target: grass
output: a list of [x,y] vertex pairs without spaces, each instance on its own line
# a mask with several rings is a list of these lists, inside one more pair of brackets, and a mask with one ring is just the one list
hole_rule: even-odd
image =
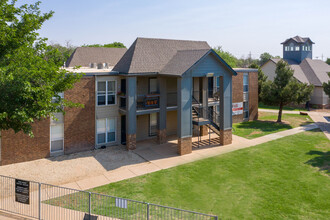
[[222,219],[327,219],[330,215],[330,198],[330,142],[319,129],[283,138],[253,147],[183,165],[173,168],[118,182],[92,189],[93,192],[101,193],[175,207],[218,215]]
[[311,118],[307,115],[289,114],[282,114],[282,123],[276,123],[277,118],[277,114],[275,113],[263,112],[259,112],[259,119],[255,121],[251,121],[233,124],[233,134],[250,139],[260,137],[269,134],[290,129],[308,124],[313,122]]
[[[185,209],[217,215],[222,219],[327,219],[330,215],[330,142],[319,129],[286,137],[259,145],[191,163],[137,177],[91,189],[95,193],[99,193]],[[88,208],[88,193],[76,193],[46,201],[44,203],[87,212]],[[92,213],[116,217],[123,209],[116,207],[114,199],[92,194]],[[125,219],[145,219],[145,214],[137,217],[139,208],[133,206],[129,203]]]
[[[259,103],[258,108],[265,109],[275,110],[279,110],[279,107],[277,106],[272,106],[266,105],[260,102]],[[306,109],[305,108],[301,108],[286,106],[285,107],[284,105],[283,110],[290,111],[306,111]]]

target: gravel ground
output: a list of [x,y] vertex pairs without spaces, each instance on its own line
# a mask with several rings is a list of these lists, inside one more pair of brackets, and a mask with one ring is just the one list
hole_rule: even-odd
[[0,167],[0,174],[7,176],[46,183],[56,185],[60,185],[103,174],[105,172],[129,165],[147,162],[135,153],[126,151],[124,147],[120,146],[115,146],[113,147],[109,147],[105,149],[100,149],[96,150],[49,158],[41,159],[33,161],[1,166]]

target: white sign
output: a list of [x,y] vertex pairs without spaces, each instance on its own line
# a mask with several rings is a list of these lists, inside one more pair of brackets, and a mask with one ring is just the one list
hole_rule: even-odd
[[243,114],[243,102],[238,102],[240,103],[232,103],[232,115],[238,115]]
[[116,203],[116,207],[123,208],[127,208],[127,200],[126,199],[116,198],[115,203]]

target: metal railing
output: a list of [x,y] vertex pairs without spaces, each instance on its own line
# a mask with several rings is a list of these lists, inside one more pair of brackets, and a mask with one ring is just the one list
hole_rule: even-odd
[[[175,208],[138,201],[112,196],[73,189],[31,181],[18,180],[14,178],[0,175],[0,210],[32,218],[48,220],[67,219],[96,219],[100,220],[117,219],[144,219],[148,220],[159,219],[188,219],[217,220],[217,216],[211,215]],[[17,180],[26,185],[23,187],[17,186]]]

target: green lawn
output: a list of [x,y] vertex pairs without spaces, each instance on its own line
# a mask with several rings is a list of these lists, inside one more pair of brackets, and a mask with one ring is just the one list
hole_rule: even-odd
[[319,129],[287,137],[252,147],[168,169],[92,189],[93,192],[101,193],[139,200],[191,210],[218,215],[222,219],[330,219],[330,142]]
[[[279,107],[277,106],[272,106],[266,105],[260,102],[259,103],[258,108],[265,109],[275,110],[279,110]],[[284,105],[283,110],[292,111],[306,111],[306,109],[304,108],[297,108],[288,106],[285,106]]]
[[277,114],[275,113],[263,112],[259,112],[259,119],[255,121],[251,121],[233,124],[233,134],[250,139],[256,138],[262,136],[273,133],[286,130],[308,124],[313,122],[311,118],[307,115],[289,114],[282,114],[282,123],[276,123],[277,118]]

